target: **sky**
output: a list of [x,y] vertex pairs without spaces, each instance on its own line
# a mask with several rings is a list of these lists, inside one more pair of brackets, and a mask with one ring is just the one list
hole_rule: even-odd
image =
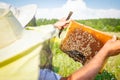
[[73,11],[73,13],[72,18],[75,19],[84,19],[101,18],[120,18],[120,5],[119,7],[120,0],[0,0],[0,2],[5,2],[13,5],[17,7],[19,7],[30,4],[36,4],[38,7],[36,15],[37,18],[47,18],[49,19],[54,18],[58,18],[58,19],[63,17],[68,16],[66,15],[70,12],[68,11]]

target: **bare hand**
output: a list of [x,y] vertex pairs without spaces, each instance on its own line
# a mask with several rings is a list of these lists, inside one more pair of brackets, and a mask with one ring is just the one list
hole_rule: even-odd
[[114,37],[112,39],[107,41],[103,47],[102,49],[103,49],[109,53],[106,55],[111,56],[112,56],[116,55],[120,53],[120,40],[118,40],[117,41],[116,36],[112,36]]
[[70,21],[66,21],[66,18],[62,18],[62,19],[55,23],[54,26],[60,30],[62,27],[65,28],[68,26],[69,22]]

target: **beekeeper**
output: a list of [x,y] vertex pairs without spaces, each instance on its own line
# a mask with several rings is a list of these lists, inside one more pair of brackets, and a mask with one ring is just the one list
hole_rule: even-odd
[[[33,4],[18,8],[15,7],[10,4],[2,3],[0,3],[0,80],[36,80],[38,79],[40,74],[39,71],[39,67],[40,63],[39,59],[39,55],[43,45],[42,44],[44,41],[50,39],[56,31],[57,26],[63,26],[67,23],[69,23],[66,21],[62,21],[66,19],[63,19],[59,22],[53,25],[41,26],[38,31],[38,29],[30,30],[26,30],[25,27],[31,20],[35,15],[35,14],[37,7],[37,6]],[[58,27],[59,29],[61,28],[59,27]]]
[[[24,29],[24,25],[21,25],[25,22],[24,21],[20,21],[14,16],[13,12],[9,9],[11,7],[5,8],[7,7],[1,7],[0,5],[0,80],[38,80],[38,76],[39,78],[39,80],[93,80],[96,75],[102,67],[104,63],[108,57],[116,55],[119,53],[120,53],[120,40],[117,40],[115,36],[110,40],[106,42],[106,43],[101,49],[88,64],[87,64],[67,77],[62,77],[55,73],[49,69],[42,69],[39,75],[39,66],[38,68],[39,62],[39,54],[42,47],[41,43],[51,38],[53,33],[54,33],[56,28],[61,29],[61,26],[64,26],[69,22],[64,19],[61,20],[57,22],[53,25],[48,25],[44,28],[47,30],[43,30],[42,28],[39,30],[28,30]],[[4,6],[4,4],[1,5]],[[27,13],[26,15],[28,15]],[[47,32],[44,32],[45,31]]]

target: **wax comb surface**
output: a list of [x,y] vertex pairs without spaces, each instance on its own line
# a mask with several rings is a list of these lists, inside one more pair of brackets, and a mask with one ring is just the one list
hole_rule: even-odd
[[75,21],[71,21],[67,29],[65,36],[62,40],[61,43],[60,48],[63,52],[67,54],[76,61],[77,61],[83,64],[84,66],[84,64],[89,62],[90,58],[91,60],[96,53],[97,55],[97,53],[102,47],[106,41],[112,38],[111,36],[97,30],[93,29],[92,28],[79,23]]

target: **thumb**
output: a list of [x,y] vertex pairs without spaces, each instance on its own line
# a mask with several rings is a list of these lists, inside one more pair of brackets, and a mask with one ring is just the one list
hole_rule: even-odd
[[70,23],[70,20],[68,20],[64,22],[67,24]]
[[116,41],[116,39],[117,39],[115,35],[113,35],[112,40],[112,41]]

